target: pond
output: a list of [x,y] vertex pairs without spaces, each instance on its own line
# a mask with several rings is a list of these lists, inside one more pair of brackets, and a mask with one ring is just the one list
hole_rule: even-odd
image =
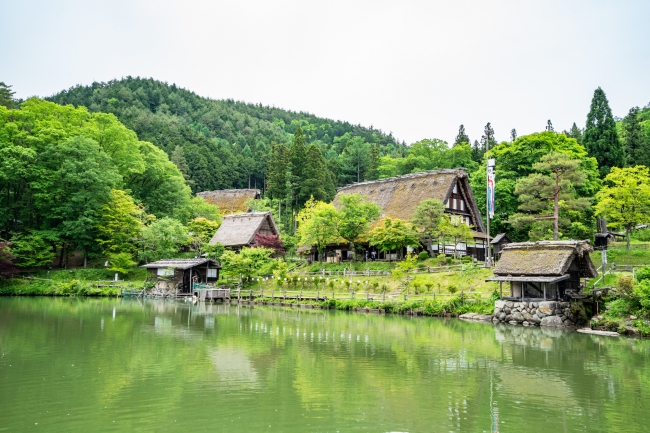
[[456,319],[414,318],[314,310],[108,299],[50,298],[0,298],[0,431],[101,432],[360,432],[644,432],[650,423],[650,341],[593,336],[568,331],[462,322]]

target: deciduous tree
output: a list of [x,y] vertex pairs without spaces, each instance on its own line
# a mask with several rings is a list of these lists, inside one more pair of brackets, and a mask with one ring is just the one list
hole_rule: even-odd
[[625,168],[613,168],[604,180],[604,186],[596,195],[597,203],[595,207],[596,215],[607,217],[610,226],[622,228],[626,231],[627,245],[628,251],[630,247],[630,234],[635,228],[637,224],[650,222],[650,172],[647,166],[636,166]]
[[420,238],[427,246],[428,251],[432,252],[432,244],[434,240],[437,240],[440,234],[440,226],[443,222],[445,205],[439,200],[435,199],[428,199],[421,202],[415,209],[413,222],[420,232]]

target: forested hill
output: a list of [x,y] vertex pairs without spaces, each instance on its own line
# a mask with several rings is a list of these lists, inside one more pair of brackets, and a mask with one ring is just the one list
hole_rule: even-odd
[[114,113],[123,124],[136,132],[140,140],[149,141],[166,152],[182,171],[194,191],[249,187],[263,188],[272,142],[290,144],[296,130],[301,127],[306,143],[316,143],[334,173],[336,183],[342,185],[358,179],[359,167],[346,167],[344,155],[346,147],[353,143],[376,143],[382,155],[404,155],[406,147],[389,134],[373,128],[320,118],[308,113],[290,111],[277,108],[228,100],[212,100],[176,86],[151,79],[128,78],[84,86],[80,85],[47,98],[56,103],[87,107],[92,112]]

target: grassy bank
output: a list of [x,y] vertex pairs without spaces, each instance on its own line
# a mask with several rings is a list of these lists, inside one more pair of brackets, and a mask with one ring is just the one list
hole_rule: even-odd
[[47,271],[41,271],[23,274],[10,279],[0,281],[0,296],[10,296],[14,295],[27,296],[97,296],[104,297],[119,296],[121,289],[128,290],[141,290],[148,275],[146,270],[137,268],[124,275],[120,275],[120,282],[111,282],[115,274],[104,269],[82,269]]
[[[282,301],[282,305],[312,305],[320,308],[350,311],[357,309],[367,309],[382,310],[386,313],[393,314],[415,314],[429,316],[442,316],[447,315],[456,316],[471,312],[483,314],[492,314],[494,309],[494,302],[500,298],[495,291],[488,299],[479,299],[456,296],[446,299],[435,300],[431,299],[402,301],[398,300],[383,301],[359,299],[329,299],[320,301],[310,300],[290,300]],[[279,303],[280,299],[259,298],[254,302]]]

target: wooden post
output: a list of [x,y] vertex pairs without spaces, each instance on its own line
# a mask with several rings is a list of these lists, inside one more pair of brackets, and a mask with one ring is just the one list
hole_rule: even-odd
[[335,292],[333,289],[332,294],[332,299],[335,299]]
[[272,301],[274,301],[274,289],[272,289]]
[[[502,300],[502,289],[503,281],[500,281],[500,300]],[[435,298],[435,293],[434,296]]]
[[547,299],[547,294],[546,290],[547,286],[547,283],[543,283],[544,297],[544,301],[548,300]]

